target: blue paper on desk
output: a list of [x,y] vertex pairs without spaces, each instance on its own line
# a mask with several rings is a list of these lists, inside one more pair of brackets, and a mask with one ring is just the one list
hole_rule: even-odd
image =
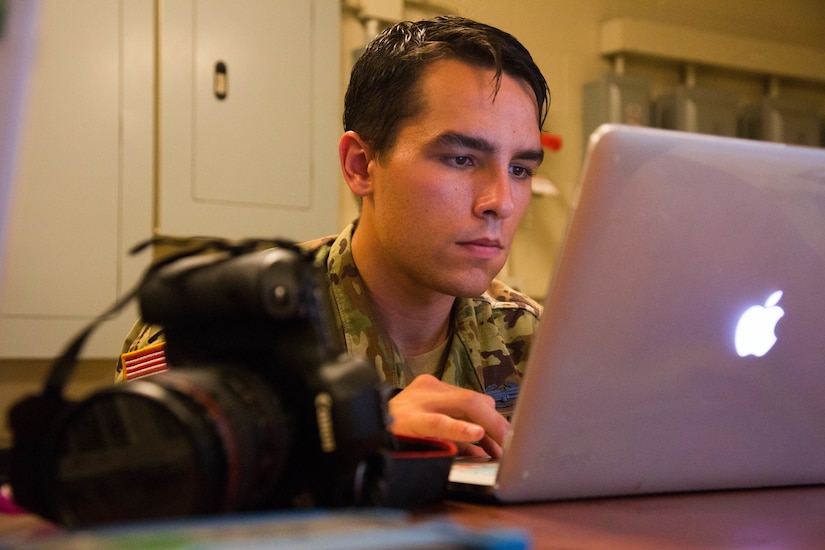
[[150,522],[73,531],[34,540],[24,541],[27,548],[69,550],[73,549],[94,550],[133,548],[198,549],[266,548],[295,550],[320,548],[338,550],[457,548],[456,549],[518,550],[529,548],[528,534],[515,530],[497,531],[473,531],[439,520],[417,521],[402,511],[384,509],[336,511],[275,512]]

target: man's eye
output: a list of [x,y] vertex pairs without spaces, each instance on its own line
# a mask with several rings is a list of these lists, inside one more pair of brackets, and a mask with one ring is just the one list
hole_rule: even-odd
[[472,165],[472,159],[467,156],[453,156],[448,158],[452,163],[458,166],[467,166]]
[[510,170],[513,175],[520,178],[529,178],[534,176],[534,171],[526,167],[520,166],[512,166]]

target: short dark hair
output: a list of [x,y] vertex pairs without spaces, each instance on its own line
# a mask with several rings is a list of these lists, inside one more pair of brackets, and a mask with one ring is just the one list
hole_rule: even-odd
[[550,102],[550,92],[545,79],[526,48],[513,36],[497,28],[468,19],[455,16],[442,16],[429,20],[401,22],[385,30],[369,43],[364,52],[354,65],[345,98],[343,121],[345,131],[354,130],[371,146],[377,156],[391,149],[395,143],[401,121],[417,114],[422,107],[418,85],[424,69],[432,62],[443,59],[454,59],[478,66],[495,70],[497,92],[503,73],[526,82],[535,94],[538,108],[537,125],[541,128],[546,118]]

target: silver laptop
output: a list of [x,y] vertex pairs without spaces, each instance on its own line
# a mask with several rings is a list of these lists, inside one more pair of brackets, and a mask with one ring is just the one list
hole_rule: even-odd
[[450,475],[451,496],[486,495],[502,502],[511,502],[825,483],[825,150],[659,130],[606,125],[591,136],[568,231],[545,302],[545,309],[498,470],[488,463],[458,460]]

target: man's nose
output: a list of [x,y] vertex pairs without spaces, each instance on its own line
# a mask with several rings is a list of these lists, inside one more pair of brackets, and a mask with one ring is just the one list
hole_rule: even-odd
[[513,190],[514,183],[507,167],[492,169],[484,173],[481,180],[478,184],[478,189],[474,212],[478,217],[486,217],[490,216],[503,219],[512,215],[515,210],[515,200]]

